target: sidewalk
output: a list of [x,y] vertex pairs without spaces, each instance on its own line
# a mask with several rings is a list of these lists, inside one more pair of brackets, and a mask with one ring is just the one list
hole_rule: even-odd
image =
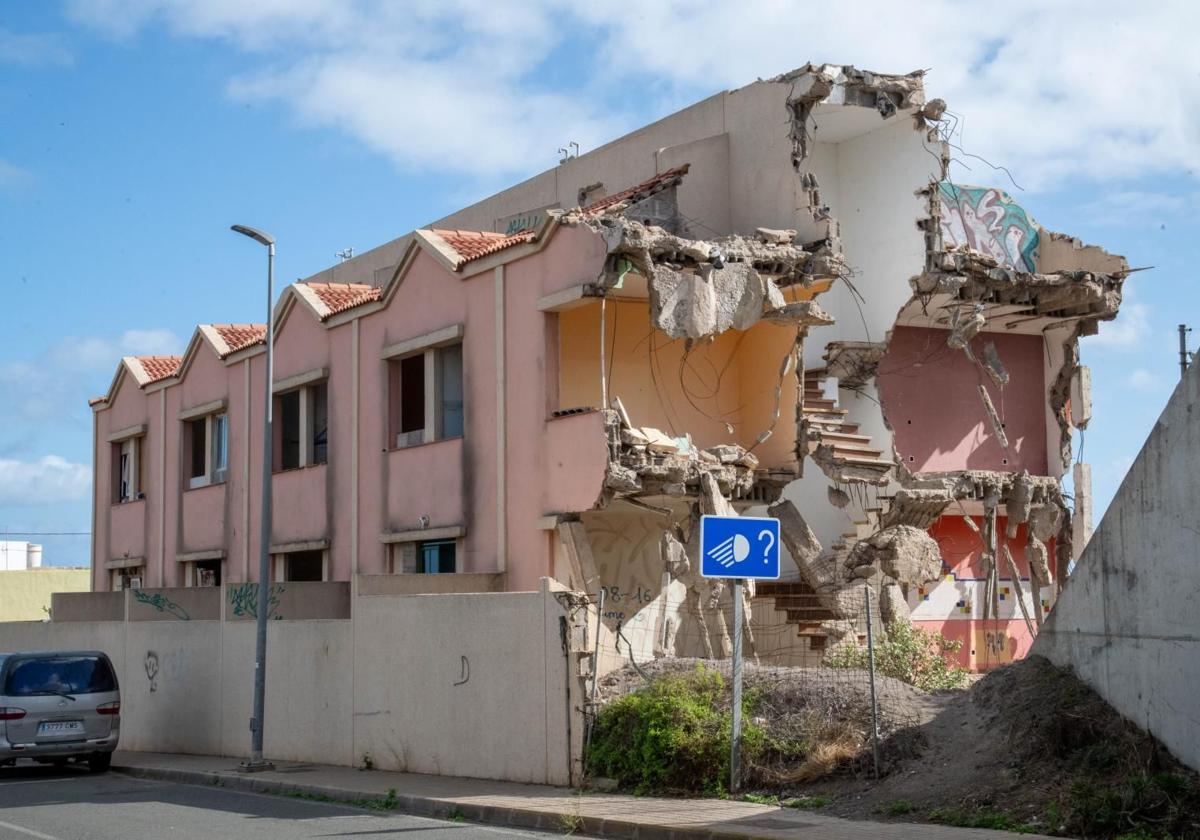
[[671,799],[576,792],[549,786],[379,771],[362,771],[346,767],[278,762],[274,771],[251,774],[237,773],[237,758],[118,751],[111,769],[134,776],[183,783],[211,785],[265,793],[300,793],[344,801],[385,798],[394,789],[397,812],[443,818],[461,817],[472,822],[627,840],[795,840],[800,837],[827,840],[922,840],[926,838],[998,838],[1019,836],[1004,832],[918,824],[851,821],[793,809],[714,799]]

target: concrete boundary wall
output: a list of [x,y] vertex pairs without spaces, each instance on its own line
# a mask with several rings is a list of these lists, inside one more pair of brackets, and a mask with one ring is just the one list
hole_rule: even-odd
[[[268,624],[266,755],[272,759],[360,766],[367,760],[379,769],[569,785],[582,739],[583,683],[579,675],[586,614],[574,614],[560,585],[545,578],[538,592],[359,596],[350,619],[277,619]],[[245,757],[249,751],[255,628],[254,621],[192,618],[220,605],[218,589],[192,600],[180,590],[146,592],[138,603],[145,615],[125,621],[0,622],[0,650],[104,649],[118,670],[122,694],[121,748],[131,750]]]
[[1073,669],[1121,713],[1159,738],[1180,760],[1200,771],[1200,696],[1196,682],[1196,663],[1200,661],[1200,523],[1197,513],[1200,480],[1200,364],[1193,365],[1175,391],[1074,569],[1031,651]]

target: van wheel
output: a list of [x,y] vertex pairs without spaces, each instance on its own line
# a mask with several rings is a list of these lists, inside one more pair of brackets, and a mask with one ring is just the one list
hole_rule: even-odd
[[107,751],[102,753],[96,753],[90,756],[87,760],[89,771],[93,773],[103,773],[107,771],[111,764],[112,754]]

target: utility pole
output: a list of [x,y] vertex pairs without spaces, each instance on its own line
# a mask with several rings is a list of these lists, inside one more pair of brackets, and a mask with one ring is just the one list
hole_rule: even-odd
[[1190,355],[1187,349],[1187,333],[1192,330],[1184,324],[1178,325],[1179,337],[1179,351],[1180,357],[1179,361],[1181,372],[1181,378],[1186,375],[1187,370],[1189,366]]

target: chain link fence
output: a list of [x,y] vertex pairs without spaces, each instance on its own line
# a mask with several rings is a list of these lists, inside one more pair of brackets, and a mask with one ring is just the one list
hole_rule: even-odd
[[[927,695],[905,682],[878,674],[867,651],[869,635],[878,643],[881,631],[876,595],[867,584],[856,588],[861,595],[858,610],[846,610],[847,598],[842,598],[841,618],[834,615],[811,588],[797,579],[774,582],[746,583],[743,588],[743,716],[748,733],[742,755],[746,786],[766,789],[806,782],[839,770],[874,776],[882,770],[875,742],[923,723],[930,707]],[[721,709],[730,710],[734,623],[733,586],[725,581],[702,579],[688,587],[675,580],[653,595],[640,587],[630,592],[607,586],[589,598],[602,617],[598,630],[592,624],[595,672],[588,698],[588,734],[602,710],[620,698],[670,683],[673,691],[698,675],[721,678],[713,702]]]

